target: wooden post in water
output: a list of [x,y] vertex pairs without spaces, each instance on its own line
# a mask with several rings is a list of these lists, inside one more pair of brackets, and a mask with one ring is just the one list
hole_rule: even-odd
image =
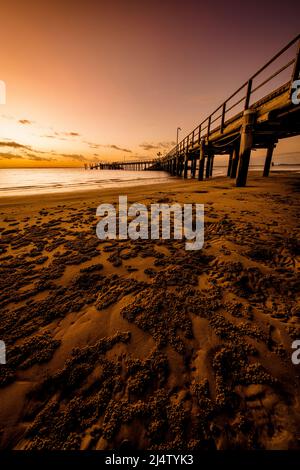
[[181,176],[181,162],[180,157],[177,157],[177,176]]
[[231,174],[231,168],[232,164],[233,156],[234,149],[231,149],[229,155],[228,167],[227,172],[227,173],[228,178]]
[[180,167],[181,165],[179,157],[177,155],[176,162],[176,176],[180,176]]
[[198,178],[199,181],[202,181],[204,176],[205,157],[205,143],[203,138],[200,143],[199,161]]
[[210,167],[210,177],[212,177],[213,171],[214,155],[213,151],[211,154]]
[[239,145],[235,145],[233,151],[232,161],[231,165],[230,178],[236,178],[237,169],[238,165],[239,147]]
[[191,177],[194,178],[195,178],[196,168],[196,158],[195,154],[192,158],[191,163]]
[[264,168],[263,175],[263,177],[265,177],[269,176],[270,169],[273,153],[275,146],[274,142],[272,142],[267,149],[267,151]]
[[255,121],[256,111],[249,109],[244,111],[242,128],[241,131],[241,139],[239,155],[238,172],[236,180],[236,186],[240,187],[244,187],[246,184],[248,171],[251,152],[253,141],[253,129]]
[[209,178],[210,170],[210,155],[208,152],[206,162],[205,177],[207,179]]
[[210,177],[211,173],[211,161],[213,157],[213,155],[210,149],[209,149],[207,153],[206,169],[205,176],[207,180]]
[[186,179],[188,175],[188,153],[186,152],[184,159],[184,170],[183,175],[184,179]]

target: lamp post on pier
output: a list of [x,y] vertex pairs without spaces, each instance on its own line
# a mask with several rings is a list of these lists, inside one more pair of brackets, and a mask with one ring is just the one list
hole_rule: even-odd
[[183,130],[179,127],[177,127],[177,131],[176,146],[176,151],[177,149],[179,137],[179,131]]

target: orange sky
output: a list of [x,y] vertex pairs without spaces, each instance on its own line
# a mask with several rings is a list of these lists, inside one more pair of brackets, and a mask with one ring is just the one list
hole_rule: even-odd
[[[86,162],[156,156],[157,152],[165,152],[174,145],[177,125],[182,128],[182,137],[192,129],[280,48],[298,33],[300,11],[299,2],[286,0],[284,10],[281,2],[252,0],[251,4],[235,0],[207,2],[189,0],[183,1],[89,0],[78,2],[68,0],[47,2],[15,0],[1,5],[0,53],[0,79],[5,81],[7,89],[7,103],[0,106],[0,167],[81,166]],[[300,147],[300,139],[296,138],[280,144],[277,150],[277,155],[288,155],[292,161]]]

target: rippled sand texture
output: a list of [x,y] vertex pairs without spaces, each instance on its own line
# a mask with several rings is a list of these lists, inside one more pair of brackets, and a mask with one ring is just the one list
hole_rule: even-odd
[[299,176],[285,174],[263,179],[252,175],[247,188],[237,188],[224,177],[207,182],[175,181],[167,185],[130,188],[126,192],[129,202],[196,202],[205,204],[205,245],[201,251],[185,251],[183,241],[100,241],[95,237],[96,207],[102,202],[117,202],[117,190],[55,196],[1,199],[0,281],[1,316],[0,338],[6,342],[8,364],[0,367],[0,424],[1,448],[30,449],[115,449],[125,445],[141,449],[276,449],[299,448],[300,415],[299,398],[299,366],[292,365],[292,339],[300,339],[299,272],[300,245],[299,240]]

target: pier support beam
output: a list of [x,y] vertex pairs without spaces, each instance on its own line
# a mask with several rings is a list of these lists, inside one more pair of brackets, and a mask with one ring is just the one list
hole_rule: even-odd
[[210,177],[212,177],[213,171],[214,155],[214,154],[212,151],[210,162]]
[[193,157],[191,161],[191,178],[195,178],[196,170],[196,163],[197,161],[196,156],[193,156]]
[[195,158],[191,157],[190,164],[190,177],[193,178],[193,171],[194,163],[194,159]]
[[237,169],[238,165],[239,147],[239,145],[236,145],[233,150],[232,160],[231,164],[230,173],[230,178],[236,178]]
[[206,161],[205,177],[207,179],[209,178],[210,168],[210,156],[208,153]]
[[231,174],[231,170],[233,158],[234,149],[231,149],[229,156],[228,164],[227,175],[229,178]]
[[178,176],[182,176],[183,166],[183,162],[181,158],[179,158],[178,161]]
[[175,157],[172,161],[172,175],[175,176],[176,176],[176,163],[177,161]]
[[273,144],[272,142],[267,149],[267,153],[265,161],[264,169],[263,173],[263,177],[265,177],[269,176],[270,169],[273,153],[275,146],[274,142]]
[[213,154],[211,150],[208,150],[207,154],[206,171],[205,176],[207,180],[211,175],[211,166],[212,162]]
[[180,171],[181,163],[179,157],[177,157],[176,160],[176,176],[180,176]]
[[187,179],[188,173],[188,154],[186,154],[184,160],[184,171],[183,175],[184,179]]
[[244,111],[242,128],[241,133],[241,139],[239,155],[238,173],[236,181],[236,186],[240,187],[244,187],[246,184],[249,165],[251,152],[253,141],[253,127],[255,122],[255,118],[256,114],[254,110],[248,109]]
[[200,145],[199,161],[198,176],[198,180],[201,181],[203,180],[204,176],[205,157],[205,145],[204,140],[201,140]]

